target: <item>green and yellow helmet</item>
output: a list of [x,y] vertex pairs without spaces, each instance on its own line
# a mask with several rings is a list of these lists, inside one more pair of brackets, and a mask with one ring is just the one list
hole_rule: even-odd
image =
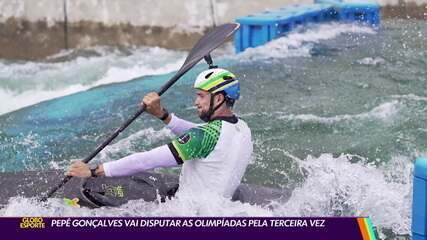
[[199,74],[194,84],[194,88],[197,89],[207,91],[213,94],[223,91],[225,92],[225,97],[231,100],[235,100],[239,99],[240,93],[240,87],[239,82],[236,78],[234,74],[227,70],[219,68],[214,68],[202,72]]

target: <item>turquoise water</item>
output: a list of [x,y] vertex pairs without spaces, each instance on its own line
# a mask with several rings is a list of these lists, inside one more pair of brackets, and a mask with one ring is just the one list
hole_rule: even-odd
[[[382,237],[408,236],[410,229],[411,178],[412,164],[416,157],[427,155],[427,25],[425,21],[396,20],[384,22],[380,29],[374,30],[366,27],[340,24],[313,26],[272,42],[264,46],[233,55],[230,45],[220,51],[215,63],[236,73],[242,82],[242,98],[234,109],[251,127],[255,147],[253,159],[244,178],[245,182],[276,187],[290,187],[295,190],[288,203],[278,203],[273,211],[242,205],[200,206],[173,210],[144,203],[124,207],[124,211],[108,210],[107,215],[135,214],[138,206],[139,214],[172,215],[205,213],[200,208],[218,215],[240,215],[371,216]],[[2,61],[17,74],[0,74],[0,92],[17,93],[6,95],[13,101],[13,96],[24,103],[8,107],[8,101],[3,97],[3,113],[0,117],[0,171],[20,171],[32,169],[65,168],[72,161],[86,156],[137,109],[138,102],[145,93],[156,90],[174,74],[169,72],[178,69],[186,53],[168,50],[152,49],[112,50],[103,48],[84,52],[72,52],[43,63],[29,62],[21,63]],[[143,151],[168,142],[172,135],[159,121],[148,115],[143,115],[131,127],[94,160],[100,162],[111,161],[138,151]],[[186,74],[162,99],[168,110],[190,120],[199,121],[192,106],[194,92],[190,87],[196,74],[207,67],[202,63]],[[53,202],[51,207],[32,207],[31,211],[20,210],[14,202],[8,205],[2,215],[40,214],[73,215],[105,214],[95,210],[73,211],[61,208]],[[30,81],[28,70],[38,78],[53,76],[57,82],[52,91],[70,94],[65,89],[83,86],[82,90],[71,91],[73,94],[38,103],[37,94],[51,91],[37,83]],[[151,64],[149,59],[161,58],[168,67],[162,68],[160,62]],[[20,75],[25,79],[26,87],[19,88]],[[18,199],[19,204],[30,204],[28,199]],[[9,75],[15,80],[2,85]],[[30,101],[24,104],[25,95],[31,95]],[[124,76],[135,79],[125,82]],[[120,77],[114,84],[114,76]],[[42,89],[33,92],[27,89]]]

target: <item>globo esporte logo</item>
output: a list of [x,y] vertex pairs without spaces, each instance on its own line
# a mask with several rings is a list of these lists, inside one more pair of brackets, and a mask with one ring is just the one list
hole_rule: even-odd
[[24,217],[21,219],[20,228],[23,229],[38,229],[45,228],[45,224],[43,218],[41,217]]

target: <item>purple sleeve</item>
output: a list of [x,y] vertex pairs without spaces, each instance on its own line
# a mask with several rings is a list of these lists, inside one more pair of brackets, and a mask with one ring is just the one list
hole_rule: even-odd
[[167,145],[163,145],[146,152],[136,153],[120,159],[116,161],[108,162],[103,164],[105,176],[109,177],[124,176],[128,176],[142,171],[151,169],[159,167],[170,167],[178,165],[173,155]]
[[172,116],[171,120],[167,126],[175,135],[180,135],[190,129],[198,126],[198,124],[181,119],[175,115],[173,114],[170,115]]

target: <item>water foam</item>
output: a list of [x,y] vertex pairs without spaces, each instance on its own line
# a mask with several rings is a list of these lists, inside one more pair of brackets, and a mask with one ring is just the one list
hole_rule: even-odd
[[366,57],[366,58],[361,59],[356,62],[362,65],[365,65],[378,66],[385,63],[386,62],[383,58],[379,57],[373,57],[375,58],[370,57]]
[[293,32],[286,36],[279,38],[259,47],[246,49],[243,53],[239,54],[240,58],[244,60],[279,58],[290,57],[306,57],[310,56],[310,51],[312,48],[312,43],[317,43],[323,40],[333,39],[342,34],[376,34],[375,30],[369,27],[352,24],[332,23],[328,24],[315,25],[311,28],[306,29],[302,32]]
[[294,114],[284,115],[277,117],[280,119],[292,120],[296,120],[306,122],[319,122],[325,124],[332,124],[338,122],[345,121],[349,121],[363,119],[377,119],[386,122],[391,121],[398,112],[400,107],[400,103],[396,100],[392,100],[394,101],[384,103],[372,109],[371,111],[352,115],[350,114],[338,115],[330,117],[323,117],[317,116],[313,114]]
[[[404,157],[394,157],[388,166],[377,167],[362,162],[351,163],[353,155],[342,155],[336,158],[329,154],[323,154],[317,158],[309,156],[303,161],[298,161],[301,169],[307,176],[304,182],[294,190],[288,202],[284,203],[277,203],[274,215],[299,216],[370,216],[374,224],[380,229],[390,229],[396,234],[409,234],[410,228],[412,185],[411,177],[412,167],[411,161]],[[355,158],[360,159],[360,155]]]
[[411,93],[412,94],[402,95],[392,95],[393,98],[402,99],[404,99],[416,101],[427,101],[427,97],[424,97],[416,95]]
[[[110,50],[101,47],[93,48],[94,53],[89,56],[79,56],[75,58],[58,61],[30,62],[0,62],[0,77],[1,81],[0,90],[0,99],[8,100],[3,102],[8,104],[0,104],[0,115],[9,112],[47,100],[87,90],[94,87],[107,84],[128,81],[135,78],[150,75],[156,75],[165,74],[179,69],[184,60],[184,53],[179,51],[168,50],[156,47],[131,49],[130,52],[122,52],[115,50]],[[72,52],[67,52],[51,58],[64,58],[63,54],[72,54]]]
[[72,94],[78,92],[86,90],[90,88],[89,86],[84,86],[80,84],[74,85],[60,90],[50,91],[40,89],[30,90],[19,93],[13,91],[2,89],[0,89],[0,96],[1,102],[6,103],[5,99],[9,99],[6,104],[0,104],[0,115],[20,109],[25,107],[30,106],[43,101],[60,97]]

